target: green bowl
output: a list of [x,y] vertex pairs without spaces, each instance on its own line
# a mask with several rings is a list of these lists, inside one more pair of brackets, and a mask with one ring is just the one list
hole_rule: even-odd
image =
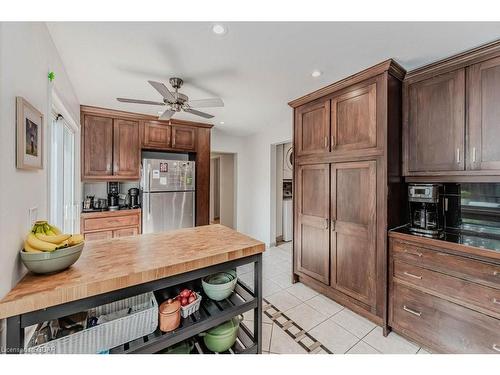
[[237,278],[235,273],[231,271],[227,272],[222,272],[210,275],[202,279],[202,286],[204,291],[208,298],[216,301],[220,301],[230,296],[233,292],[237,282]]
[[22,249],[20,253],[22,261],[26,268],[34,273],[41,274],[53,273],[61,271],[67,268],[76,262],[79,258],[82,252],[85,243],[83,243],[51,252],[26,252]]

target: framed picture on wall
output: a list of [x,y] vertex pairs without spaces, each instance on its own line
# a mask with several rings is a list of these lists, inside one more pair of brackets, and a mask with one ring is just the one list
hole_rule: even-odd
[[16,97],[17,129],[17,148],[16,167],[19,169],[43,169],[43,125],[44,117],[42,113],[35,108],[27,101],[21,97]]

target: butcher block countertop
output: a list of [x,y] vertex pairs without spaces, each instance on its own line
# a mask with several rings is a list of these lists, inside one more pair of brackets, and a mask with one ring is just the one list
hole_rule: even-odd
[[29,273],[0,301],[0,319],[73,301],[191,271],[264,252],[265,244],[222,225],[203,226],[161,233],[137,235],[138,236],[87,242],[80,259],[68,269],[60,273],[49,275],[36,275]]

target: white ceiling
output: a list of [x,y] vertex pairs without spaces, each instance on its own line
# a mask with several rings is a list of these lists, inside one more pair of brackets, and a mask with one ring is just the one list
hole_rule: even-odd
[[[93,23],[64,23],[48,23],[48,27],[81,103],[143,113],[156,114],[162,107],[119,103],[114,99],[119,96],[139,99],[160,100],[160,95],[145,81],[149,79],[167,82],[169,77],[178,76],[186,81],[182,91],[192,99],[219,96],[225,101],[225,109],[205,109],[216,117],[210,121],[223,131],[238,135],[250,134],[291,120],[291,111],[286,102],[389,58],[393,58],[408,70],[496,39],[500,38],[500,23],[271,23],[225,23],[229,30],[223,37],[211,33],[212,24],[199,22]],[[176,114],[176,118],[207,121],[191,115]],[[317,68],[324,73],[318,78],[311,78],[311,72]]]

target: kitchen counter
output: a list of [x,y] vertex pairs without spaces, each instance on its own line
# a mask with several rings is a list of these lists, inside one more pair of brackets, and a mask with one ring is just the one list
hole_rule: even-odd
[[53,275],[36,275],[29,273],[0,301],[0,319],[35,311],[146,283],[262,253],[266,246],[261,242],[221,225],[209,225],[161,233],[140,235],[129,237],[94,241],[86,243],[81,258],[69,269]]
[[389,237],[405,240],[417,241],[420,243],[447,249],[452,251],[456,251],[471,255],[476,256],[500,260],[500,240],[486,235],[484,236],[478,233],[473,233],[466,231],[447,231],[443,233],[442,237],[438,238],[431,238],[417,235],[410,231],[407,225],[389,230]]

